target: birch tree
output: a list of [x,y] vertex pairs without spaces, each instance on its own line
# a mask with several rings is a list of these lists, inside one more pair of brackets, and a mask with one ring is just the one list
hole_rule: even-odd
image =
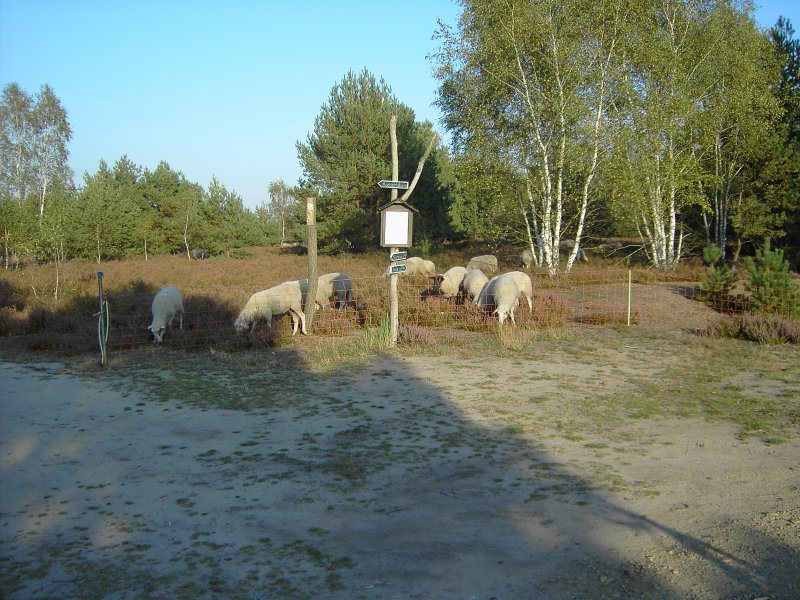
[[267,215],[278,224],[280,231],[280,243],[282,244],[286,241],[289,230],[293,222],[297,222],[298,207],[299,203],[289,187],[287,187],[283,180],[278,180],[269,184],[268,189],[270,200],[266,208]]
[[67,145],[71,138],[72,131],[67,118],[67,114],[60,101],[48,85],[44,85],[36,100],[33,112],[34,133],[33,142],[33,176],[39,207],[38,213],[41,220],[45,209],[45,203],[49,189],[54,186],[62,186],[66,189],[72,188],[72,172],[68,165],[68,152]]
[[708,203],[703,215],[707,244],[719,247],[725,259],[732,214],[744,192],[752,184],[747,179],[747,165],[760,157],[763,147],[759,141],[773,134],[780,114],[778,100],[769,88],[778,77],[778,64],[772,60],[772,51],[767,38],[757,30],[751,16],[747,13],[724,4],[719,6],[705,28],[708,40],[725,39],[725,44],[714,44],[708,51],[709,58],[704,66],[705,93],[700,100],[703,112],[699,143],[704,159],[702,178],[698,181]]
[[32,117],[33,111],[33,99],[17,83],[10,83],[4,87],[0,109],[0,125],[2,125],[2,133],[0,140],[0,192],[15,200],[21,208],[33,186],[31,181],[32,167],[32,155],[34,128]]
[[635,223],[653,267],[673,269],[686,251],[684,219],[691,210],[700,209],[705,219],[707,241],[725,247],[731,208],[739,191],[739,175],[749,159],[747,140],[762,134],[775,113],[774,102],[770,101],[763,41],[754,27],[750,3],[734,3],[723,0],[654,0],[643,3],[639,24],[625,50],[625,87],[615,106],[616,153],[615,210]]
[[435,57],[439,64],[437,74],[441,82],[438,101],[459,152],[503,163],[523,182],[524,198],[515,208],[528,233],[531,250],[552,276],[559,271],[559,246],[567,219],[572,223],[571,235],[577,240],[564,268],[570,270],[578,254],[599,168],[606,146],[604,124],[620,40],[627,20],[632,18],[634,3],[623,0],[584,1],[580,0],[463,0],[464,9],[456,30],[440,25],[442,47]]

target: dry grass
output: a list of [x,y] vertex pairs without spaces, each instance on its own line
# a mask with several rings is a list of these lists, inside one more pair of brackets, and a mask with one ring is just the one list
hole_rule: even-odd
[[[291,337],[289,318],[276,321],[272,330],[262,326],[254,333],[237,337],[231,325],[250,294],[282,282],[307,276],[307,258],[290,249],[254,248],[236,257],[220,257],[199,261],[179,255],[153,257],[148,260],[127,260],[98,264],[77,260],[57,265],[31,265],[18,271],[0,271],[0,333],[5,343],[31,351],[43,351],[62,356],[97,352],[98,271],[102,271],[110,308],[109,347],[114,351],[146,347],[153,340],[148,330],[152,297],[165,285],[177,285],[183,292],[187,312],[183,331],[168,331],[164,344],[173,350],[228,352],[310,342]],[[571,273],[550,278],[543,272],[531,272],[535,293],[533,313],[522,303],[514,315],[519,329],[535,331],[561,327],[570,321],[607,324],[624,322],[624,303],[628,271],[608,263],[579,264]],[[352,275],[357,304],[344,310],[329,309],[315,313],[312,330],[315,344],[340,345],[345,356],[378,343],[376,334],[389,311],[388,280],[380,276],[388,262],[387,252],[377,250],[363,255],[321,256],[318,261],[318,273],[343,271]],[[400,323],[411,328],[406,340],[413,345],[430,345],[423,329],[486,333],[497,333],[497,321],[475,306],[442,298],[434,292],[430,278],[419,276],[401,276],[398,283]],[[472,255],[491,252],[484,247],[455,246],[431,257],[440,271],[467,262]],[[514,248],[497,250],[502,272],[519,269]],[[665,274],[637,271],[634,278],[639,282],[663,280]]]

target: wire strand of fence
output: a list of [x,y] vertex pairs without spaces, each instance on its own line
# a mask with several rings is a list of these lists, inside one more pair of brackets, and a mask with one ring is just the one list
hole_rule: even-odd
[[[515,311],[516,327],[541,330],[572,324],[627,324],[629,307],[631,324],[647,327],[677,327],[703,329],[710,316],[768,314],[794,320],[800,319],[797,298],[788,297],[773,305],[753,301],[744,291],[717,295],[706,293],[699,280],[666,273],[622,268],[574,271],[553,276],[533,272],[533,311],[523,301]],[[244,284],[207,285],[201,283],[182,289],[185,311],[183,329],[169,328],[162,344],[173,349],[238,351],[269,346],[292,337],[290,318],[275,319],[271,328],[259,323],[252,333],[237,334],[232,323],[255,290]],[[97,297],[78,295],[63,302],[56,308],[28,307],[26,323],[12,323],[18,311],[11,307],[0,308],[0,330],[5,335],[19,333],[32,336],[32,349],[50,348],[72,354],[97,351]],[[476,332],[497,332],[497,318],[462,297],[444,298],[428,276],[400,276],[398,288],[400,327],[445,328]],[[159,287],[142,282],[118,282],[106,276],[103,293],[108,304],[107,349],[114,352],[155,345],[147,328],[151,321],[150,306]],[[355,300],[339,310],[333,302],[316,313],[311,334],[321,345],[332,338],[348,336],[367,329],[380,327],[389,311],[388,279],[380,276],[352,277]]]

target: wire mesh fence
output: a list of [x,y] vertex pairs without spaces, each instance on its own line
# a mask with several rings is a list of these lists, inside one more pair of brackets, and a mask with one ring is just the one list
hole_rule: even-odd
[[[714,295],[706,293],[697,279],[644,270],[613,269],[583,270],[552,276],[533,274],[533,310],[523,300],[514,313],[517,328],[546,329],[572,324],[611,324],[703,329],[713,318],[727,314],[772,314],[798,320],[797,299],[787,298],[785,304],[772,306],[751,302],[745,293]],[[251,333],[237,334],[232,324],[252,293],[259,291],[239,283],[208,285],[199,281],[182,289],[185,311],[182,330],[175,324],[165,332],[164,346],[185,350],[241,351],[284,343],[292,337],[290,318],[275,318],[271,328],[259,322]],[[13,329],[7,322],[15,317],[14,307],[0,307],[0,326],[7,332],[25,334],[30,349],[54,350],[68,355],[98,350],[97,295],[77,295],[56,309],[36,308],[28,310],[25,325]],[[444,298],[430,277],[405,275],[398,278],[398,308],[401,327],[456,329],[477,332],[497,331],[497,317],[463,297]],[[153,337],[147,326],[151,323],[151,301],[160,288],[142,281],[119,282],[107,276],[104,283],[107,302],[107,348],[114,352],[153,345]],[[321,345],[329,338],[346,336],[381,325],[389,313],[389,278],[380,276],[362,277],[352,277],[355,299],[339,309],[332,303],[315,313],[310,333]]]

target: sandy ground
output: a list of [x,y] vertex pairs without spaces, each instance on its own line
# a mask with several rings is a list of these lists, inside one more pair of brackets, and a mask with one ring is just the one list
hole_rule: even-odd
[[[310,378],[300,387],[280,390],[271,409],[243,410],[203,409],[179,400],[155,401],[147,393],[145,382],[75,374],[59,364],[18,365],[0,362],[0,567],[3,598],[426,598],[447,599],[596,598],[800,598],[800,439],[772,446],[757,441],[741,442],[732,426],[691,419],[645,419],[611,426],[599,435],[564,435],[570,409],[554,404],[560,374],[515,362],[487,377],[480,360],[384,357],[353,373]],[[515,430],[486,396],[532,384],[531,400],[518,410],[529,426]],[[564,375],[619,390],[625,370],[576,371],[564,366]],[[265,385],[264,396],[277,393]]]

